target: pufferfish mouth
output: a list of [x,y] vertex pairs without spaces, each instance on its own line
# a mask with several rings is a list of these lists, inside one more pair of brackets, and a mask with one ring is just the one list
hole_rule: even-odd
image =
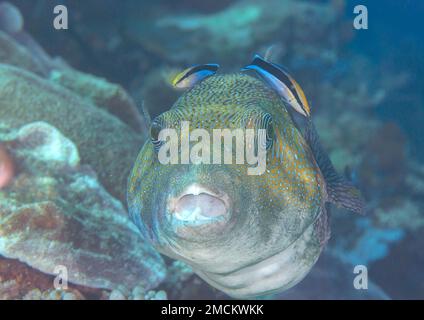
[[176,220],[186,224],[199,225],[215,221],[223,221],[228,218],[230,206],[229,197],[224,193],[219,194],[209,189],[198,184],[193,184],[188,187],[178,196],[169,199],[168,210],[171,216],[172,220]]

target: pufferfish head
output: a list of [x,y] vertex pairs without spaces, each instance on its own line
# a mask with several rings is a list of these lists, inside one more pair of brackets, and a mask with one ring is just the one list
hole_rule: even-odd
[[[209,282],[220,282],[207,274],[227,274],[259,263],[282,252],[303,236],[315,222],[320,214],[323,202],[322,179],[311,154],[303,138],[294,125],[290,116],[279,96],[261,82],[250,76],[241,74],[213,75],[195,85],[183,94],[170,109],[153,120],[151,127],[151,139],[145,143],[138,157],[129,181],[128,194],[128,204],[131,217],[146,238],[163,254],[189,263],[195,271]],[[236,147],[233,143],[232,163],[213,163],[213,154],[209,163],[193,163],[193,158],[183,152],[181,146],[183,140],[189,141],[190,152],[195,154],[196,141],[190,141],[186,134],[200,128],[206,136],[213,137],[215,129],[232,130],[248,128],[258,133],[260,128],[265,134],[264,145],[266,161],[266,167],[261,174],[248,174],[248,169],[259,165],[237,160]],[[159,136],[164,129],[171,129],[180,140],[175,163],[162,164],[159,158],[163,142]],[[312,256],[310,266],[314,263],[321,249],[318,240],[314,249],[304,251]],[[221,289],[223,284],[211,283]],[[189,163],[180,163],[188,157]]]

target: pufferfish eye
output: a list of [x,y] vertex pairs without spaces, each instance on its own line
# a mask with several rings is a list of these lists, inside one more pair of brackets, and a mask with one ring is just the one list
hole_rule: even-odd
[[260,128],[264,128],[266,131],[266,136],[265,141],[266,145],[265,146],[266,150],[269,150],[273,147],[274,130],[272,122],[272,116],[268,113],[266,113],[262,116]]
[[163,128],[163,124],[162,123],[159,119],[155,119],[152,123],[150,129],[150,131],[151,141],[153,145],[156,152],[158,152],[160,147],[163,145],[163,141],[159,140],[159,136],[160,132]]
[[262,112],[258,114],[254,113],[253,115],[249,115],[246,122],[246,129],[251,129],[255,128],[256,133],[254,139],[255,152],[257,152],[259,146],[263,150],[269,150],[272,148],[275,135],[274,127],[273,126],[273,122],[271,114],[267,113],[262,113]]

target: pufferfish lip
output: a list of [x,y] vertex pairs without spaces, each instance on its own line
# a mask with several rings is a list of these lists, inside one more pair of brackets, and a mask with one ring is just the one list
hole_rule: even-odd
[[189,186],[180,194],[176,197],[170,198],[168,202],[168,211],[170,215],[172,215],[171,219],[178,222],[195,226],[211,222],[226,221],[229,215],[230,203],[229,197],[223,193],[219,194],[199,184],[196,183]]

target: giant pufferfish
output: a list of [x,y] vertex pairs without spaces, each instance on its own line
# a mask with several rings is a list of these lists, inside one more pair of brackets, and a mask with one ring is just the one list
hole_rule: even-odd
[[[174,81],[174,85],[182,84],[188,88],[169,110],[156,117],[151,123],[151,141],[147,141],[141,149],[129,179],[128,190],[128,205],[131,218],[143,234],[160,253],[186,263],[191,266],[195,273],[212,286],[235,298],[253,298],[289,289],[304,278],[316,262],[330,235],[326,204],[330,202],[357,212],[363,211],[363,203],[358,191],[335,172],[333,165],[322,148],[310,117],[310,111],[300,86],[289,76],[275,65],[256,57],[252,64],[245,68],[257,71],[269,85],[245,73],[216,75],[217,65],[202,65],[187,69]],[[266,171],[261,175],[247,175],[248,164],[163,164],[158,160],[159,132],[163,129],[174,129],[180,134],[182,121],[190,122],[190,129],[201,128],[212,134],[213,129],[233,129],[257,126],[266,131],[266,139],[270,141],[266,146]],[[293,120],[289,104],[307,118],[304,130]],[[286,85],[282,90],[277,90],[279,85]]]

